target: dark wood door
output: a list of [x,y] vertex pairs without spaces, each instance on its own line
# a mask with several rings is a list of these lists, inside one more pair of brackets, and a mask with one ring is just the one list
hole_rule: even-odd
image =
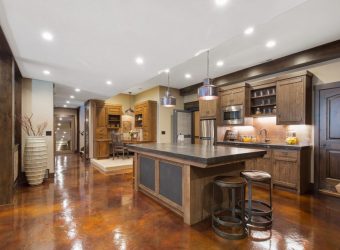
[[319,190],[325,192],[329,192],[340,196],[340,193],[337,193],[335,186],[339,184],[340,186],[340,84],[338,88],[323,89],[319,91],[319,137],[318,150],[319,154],[318,161],[318,172],[315,174],[318,176]]

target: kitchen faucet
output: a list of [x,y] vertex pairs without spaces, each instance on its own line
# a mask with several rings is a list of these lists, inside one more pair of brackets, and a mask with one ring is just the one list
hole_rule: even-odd
[[[261,141],[266,143],[270,141],[270,139],[268,137],[268,132],[267,130],[263,128],[264,129],[260,129],[259,131],[259,135],[261,139]],[[264,134],[264,140],[262,139],[263,137],[263,132]]]

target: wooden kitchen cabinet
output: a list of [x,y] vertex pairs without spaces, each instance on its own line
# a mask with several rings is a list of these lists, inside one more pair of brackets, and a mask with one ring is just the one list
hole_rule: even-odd
[[93,153],[93,157],[99,159],[108,158],[110,154],[110,149],[111,133],[116,130],[116,133],[121,126],[122,105],[108,104],[103,101],[99,100],[89,100],[89,104],[92,111],[93,116],[92,120],[93,128],[93,146],[94,144]]
[[[298,194],[304,193],[310,189],[310,179],[311,157],[311,148],[308,147],[300,149],[272,149],[264,147],[263,149],[267,149],[267,154],[262,158],[253,159],[245,161],[245,170],[258,170],[268,172],[272,177],[272,183],[275,188],[276,186],[290,189],[295,190]],[[244,147],[251,148],[251,147],[244,145],[241,146]],[[257,149],[260,147],[256,147]]]
[[216,118],[217,114],[217,100],[199,100],[199,108],[200,118],[203,119],[212,119]]
[[96,143],[96,157],[97,159],[108,158],[109,156],[109,141],[107,140],[97,140]]
[[308,124],[311,124],[312,96],[312,78],[310,72],[305,72],[303,75],[295,74],[288,78],[286,76],[278,79],[276,88],[277,94],[276,98],[277,112],[277,124],[280,125]]
[[244,110],[244,114],[245,116],[249,116],[250,110],[250,85],[247,83],[237,83],[239,84],[235,84],[221,87],[219,93],[219,108],[223,108],[228,106],[239,105],[243,105]]
[[153,101],[146,101],[135,105],[135,127],[137,128],[141,128],[143,137],[142,140],[144,141],[148,141],[153,142],[157,141],[157,102]]

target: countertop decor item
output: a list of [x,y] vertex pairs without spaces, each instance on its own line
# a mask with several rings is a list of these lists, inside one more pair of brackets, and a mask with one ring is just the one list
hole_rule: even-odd
[[217,86],[213,85],[212,81],[213,80],[209,78],[209,50],[207,50],[207,78],[203,80],[203,86],[201,86],[198,90],[198,99],[201,100],[214,100],[218,98],[218,90]]
[[24,155],[24,169],[27,180],[30,185],[38,185],[42,183],[47,167],[47,162],[48,158],[47,153],[47,144],[44,136],[43,135],[45,130],[47,126],[47,122],[44,122],[38,125],[34,128],[32,120],[33,114],[30,116],[26,115],[22,117],[21,121],[22,127],[27,136],[25,144]]
[[161,98],[160,102],[162,106],[167,107],[172,107],[176,106],[176,99],[175,97],[171,95],[170,90],[170,70],[167,69],[165,72],[167,73],[167,89],[164,96]]

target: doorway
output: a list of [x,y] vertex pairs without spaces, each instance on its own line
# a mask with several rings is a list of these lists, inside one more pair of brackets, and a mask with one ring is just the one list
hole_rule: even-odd
[[75,117],[73,116],[57,116],[59,115],[55,116],[55,150],[56,154],[74,153],[76,151],[75,126]]
[[340,197],[340,82],[334,83],[318,86],[316,88],[315,123],[315,178],[316,190],[321,193],[328,194],[334,196]]

